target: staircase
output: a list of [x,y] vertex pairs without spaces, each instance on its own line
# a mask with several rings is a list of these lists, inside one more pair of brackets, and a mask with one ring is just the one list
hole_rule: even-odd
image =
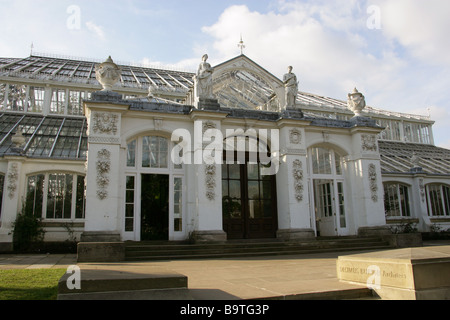
[[347,251],[382,250],[391,248],[388,242],[384,241],[379,237],[340,237],[336,238],[317,238],[313,240],[291,241],[287,242],[274,239],[229,241],[223,243],[191,244],[184,242],[126,242],[126,261],[133,261],[174,260],[229,258],[243,258],[263,256],[295,255],[302,254]]

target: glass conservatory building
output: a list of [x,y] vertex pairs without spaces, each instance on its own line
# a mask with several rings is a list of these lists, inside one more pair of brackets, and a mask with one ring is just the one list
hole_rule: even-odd
[[350,110],[346,92],[344,100],[329,98],[296,90],[294,104],[288,104],[286,81],[273,75],[243,54],[211,68],[210,97],[204,98],[198,95],[194,73],[121,65],[117,82],[109,91],[97,81],[100,62],[36,55],[24,58],[0,58],[0,251],[10,250],[12,245],[12,224],[21,211],[43,219],[46,241],[64,241],[72,234],[82,241],[104,241],[185,240],[192,237],[206,241],[272,238],[290,239],[382,233],[394,225],[412,223],[421,231],[450,228],[450,151],[434,146],[432,131],[433,121],[427,117],[387,111],[366,106],[361,112]]

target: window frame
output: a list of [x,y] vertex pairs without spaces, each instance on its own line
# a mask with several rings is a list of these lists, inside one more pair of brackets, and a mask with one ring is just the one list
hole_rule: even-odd
[[[425,186],[426,193],[427,209],[427,213],[429,217],[438,218],[450,218],[450,186],[446,184],[442,183],[430,183]],[[439,191],[439,193],[434,196],[431,195],[431,191]],[[438,208],[441,214],[434,214]],[[440,200],[440,203],[432,203],[437,200]]]
[[[33,208],[31,212],[33,215],[46,221],[82,221],[85,219],[86,207],[86,176],[78,173],[51,171],[53,172],[40,172],[27,175],[25,190],[25,196],[27,200],[24,204],[24,208],[25,212],[28,212],[29,208],[27,208],[28,196],[31,191],[30,186],[30,178],[41,176],[43,176],[43,183],[41,199],[40,205],[35,201],[39,201],[39,197],[36,197],[36,186],[34,186],[33,193],[34,191],[33,200]],[[55,213],[55,208],[53,211],[53,217],[47,217],[49,207],[49,191],[50,187],[49,184],[51,175],[64,176],[64,181],[67,181],[67,177],[71,175],[71,179],[70,212],[70,217],[64,216],[63,210],[61,213],[62,217],[57,217]],[[81,184],[80,177],[84,180],[82,192],[83,196],[81,200],[79,198],[80,192],[77,187]],[[80,218],[78,207],[81,201],[82,207],[81,216]],[[64,194],[66,194],[66,190],[64,190]],[[38,208],[36,212],[36,207]]]
[[[387,182],[383,182],[384,196],[384,201],[385,215],[387,219],[406,218],[411,218],[411,207],[410,186],[404,183],[399,182],[395,181],[389,181]],[[393,206],[395,208],[388,211],[398,212],[398,214],[393,215],[389,215],[386,204],[387,200],[389,202],[389,206]],[[395,188],[395,193],[389,193],[389,188]],[[388,196],[388,198],[385,197]]]

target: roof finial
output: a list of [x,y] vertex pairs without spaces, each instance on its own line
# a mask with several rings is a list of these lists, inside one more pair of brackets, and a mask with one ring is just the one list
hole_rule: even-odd
[[239,47],[241,51],[241,55],[243,54],[243,50],[245,47],[242,37],[242,33],[240,37],[240,42],[238,43],[238,47]]
[[33,51],[34,45],[32,41],[30,49],[30,56],[34,55],[33,54]]

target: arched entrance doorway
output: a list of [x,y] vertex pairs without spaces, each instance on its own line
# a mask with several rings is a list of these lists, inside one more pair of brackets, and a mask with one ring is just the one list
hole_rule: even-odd
[[348,229],[346,199],[346,192],[343,163],[342,162],[342,156],[334,150],[324,147],[315,147],[309,149],[308,154],[311,160],[310,162],[312,175],[312,184],[314,207],[314,212],[317,236],[335,236],[348,234]]
[[275,238],[278,227],[277,218],[276,175],[267,175],[268,168],[270,164],[265,165],[263,161],[259,158],[259,154],[245,152],[245,157],[238,159],[238,153],[234,153],[234,159],[228,159],[225,145],[224,162],[222,166],[222,201],[223,227],[228,239],[256,239]]
[[185,200],[183,194],[185,187],[183,165],[176,165],[172,163],[169,153],[171,143],[169,138],[157,133],[135,138],[128,142],[127,149],[127,160],[125,172],[125,198],[123,239],[128,240],[140,241],[161,240],[184,240],[186,236]]

